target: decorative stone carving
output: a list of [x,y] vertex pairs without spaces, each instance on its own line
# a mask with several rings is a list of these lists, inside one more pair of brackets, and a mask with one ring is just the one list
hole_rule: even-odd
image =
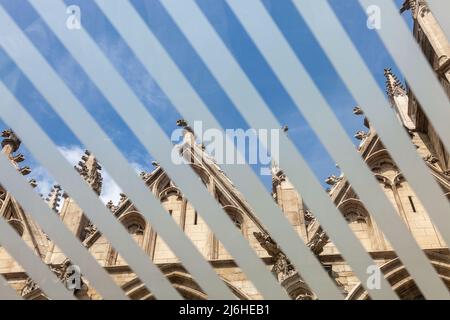
[[400,10],[400,14],[406,11],[411,10],[412,13],[414,18],[417,18],[420,12],[422,18],[425,14],[430,12],[428,5],[425,0],[405,0]]
[[404,96],[407,94],[406,89],[397,77],[392,71],[391,68],[388,68],[384,70],[384,74],[386,79],[386,92],[389,98],[391,99],[396,96]]
[[325,181],[325,183],[327,183],[329,185],[333,186],[341,180],[342,180],[342,177],[337,177],[334,175],[332,175],[328,177]]
[[360,140],[364,140],[366,137],[367,139],[368,133],[361,130],[359,132],[358,130],[354,136],[356,139]]
[[363,115],[364,113],[362,109],[358,106],[357,106],[353,108],[353,114],[356,115]]
[[156,161],[152,161],[152,165],[156,168],[160,166],[160,164]]
[[150,178],[151,175],[152,174],[145,171],[141,171],[140,174],[141,179],[144,180],[148,180],[146,179]]
[[188,126],[188,125],[187,121],[183,119],[180,119],[176,121],[176,125],[180,127],[184,127]]
[[320,228],[314,235],[312,239],[309,241],[307,245],[310,249],[315,255],[319,255],[323,250],[323,247],[328,243],[329,239],[329,238],[325,232]]
[[270,236],[261,232],[253,232],[255,237],[260,244],[274,260],[275,262],[272,268],[272,272],[277,278],[280,282],[284,280],[290,276],[296,273],[295,269],[285,254],[281,250],[278,245],[274,242]]
[[30,278],[27,278],[26,282],[24,286],[21,291],[21,296],[24,296],[39,288],[37,284]]
[[24,167],[23,167],[18,170],[21,174],[25,176],[31,173],[31,171],[30,167],[26,166]]
[[37,186],[37,181],[35,179],[31,179],[28,181],[30,185],[32,188],[36,188]]
[[304,214],[304,216],[306,224],[308,224],[312,222],[312,220],[313,222],[315,218],[314,216],[309,209],[305,209]]
[[6,130],[2,131],[2,137],[4,138],[1,143],[3,150],[7,146],[11,147],[10,148],[7,152],[9,154],[16,152],[20,146],[21,142],[21,141],[10,128]]
[[282,183],[280,182],[286,181],[286,176],[284,173],[277,164],[273,161],[271,170],[272,172],[272,183],[274,187],[275,187],[280,184]]
[[17,163],[23,162],[25,160],[25,156],[22,154],[16,154],[18,155],[12,156],[10,158],[11,160]]
[[85,239],[86,239],[92,235],[97,231],[97,227],[90,222],[84,229],[85,233]]
[[81,160],[75,168],[79,173],[97,194],[100,195],[102,186],[103,179],[100,172],[101,168],[96,159],[90,152],[86,150],[84,155],[82,156]]
[[425,161],[433,165],[439,162],[439,160],[437,158],[430,154],[429,154],[423,158]]
[[120,198],[118,206],[119,207],[124,203],[126,202],[128,198],[126,194],[122,193],[120,193]]
[[53,209],[56,213],[61,197],[61,187],[58,185],[54,185],[51,191],[48,195],[48,196],[45,200],[51,209]]
[[116,211],[118,207],[114,205],[112,200],[110,200],[106,205],[106,206],[111,212],[115,212]]

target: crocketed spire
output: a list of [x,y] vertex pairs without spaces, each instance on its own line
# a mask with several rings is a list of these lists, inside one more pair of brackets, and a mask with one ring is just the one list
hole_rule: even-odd
[[101,167],[95,157],[90,152],[86,150],[84,155],[82,156],[81,160],[75,168],[86,181],[99,196],[102,189],[102,183],[103,179],[101,175]]

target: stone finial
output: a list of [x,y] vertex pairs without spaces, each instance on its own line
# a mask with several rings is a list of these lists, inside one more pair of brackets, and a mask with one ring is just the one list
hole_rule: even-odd
[[368,135],[368,133],[360,130],[359,132],[358,130],[354,136],[356,139],[360,140],[364,140]]
[[28,181],[30,185],[32,188],[36,188],[37,186],[37,181],[35,179],[31,179]]
[[439,162],[439,160],[437,158],[430,154],[429,154],[422,158],[425,160],[425,161],[433,165]]
[[24,296],[39,288],[37,284],[30,278],[28,277],[23,288],[21,290],[21,296]]
[[311,240],[307,243],[308,248],[316,255],[318,255],[323,251],[323,247],[328,243],[329,238],[325,232],[320,228],[314,235]]
[[57,208],[59,204],[61,197],[61,187],[58,185],[54,185],[51,191],[48,195],[48,196],[45,200],[49,206],[49,207],[55,211],[57,211]]
[[97,231],[97,227],[96,226],[91,223],[93,222],[89,222],[89,223],[84,229],[85,235],[85,239],[86,239],[92,235]]
[[262,247],[265,249],[270,256],[275,257],[281,253],[281,249],[278,246],[272,239],[269,235],[261,232],[254,232],[253,234]]
[[411,9],[413,8],[411,7],[415,5],[415,1],[405,0],[404,1],[404,2],[401,7],[400,9],[400,13],[402,13]]
[[176,121],[176,125],[180,127],[187,127],[188,125],[187,121],[183,119],[180,119]]
[[339,177],[334,176],[336,175],[332,175],[328,177],[325,181],[326,184],[334,186],[332,185],[334,185],[342,179]]
[[423,15],[428,12],[430,12],[428,5],[425,0],[404,0],[404,2],[401,7],[400,9],[400,13],[402,13],[406,11],[411,10],[412,14],[414,18],[418,18],[417,17],[419,13]]
[[21,174],[25,176],[31,173],[31,171],[30,167],[26,166],[24,167],[23,167],[18,170]]
[[79,173],[86,181],[99,196],[102,188],[102,183],[103,179],[100,172],[102,169],[95,157],[90,152],[86,150],[84,155],[82,156],[81,160],[75,168]]
[[279,167],[278,163],[274,160],[272,160],[271,167],[272,179],[272,183],[273,187],[277,186],[277,185],[286,180],[286,176],[282,169]]
[[3,150],[3,152],[9,155],[17,151],[20,146],[21,142],[21,141],[10,128],[6,130],[2,131],[1,135],[2,135],[3,139],[1,143]]
[[364,113],[362,109],[360,108],[362,107],[357,106],[353,108],[353,111],[352,111],[354,115],[363,115]]
[[390,68],[384,70],[384,74],[386,79],[386,92],[389,98],[391,99],[396,96],[406,95],[406,90],[402,83],[392,71]]
[[286,125],[285,125],[280,129],[284,132],[287,133],[289,131],[289,127]]
[[25,160],[25,156],[22,154],[18,154],[14,156],[13,157],[12,155],[10,159],[16,163],[19,163],[24,161]]
[[125,204],[125,200],[126,202],[128,198],[126,194],[122,193],[120,193],[120,197],[118,206],[120,207],[124,202]]
[[152,161],[151,163],[154,167],[158,167],[161,165],[156,161]]
[[111,200],[107,202],[106,206],[111,212],[115,212],[117,210],[118,206],[114,205],[113,201]]
[[288,278],[296,273],[294,266],[292,265],[290,261],[280,248],[271,237],[267,234],[260,232],[254,232],[253,234],[259,243],[274,260],[274,264],[272,268],[272,273],[276,275],[277,279],[282,282]]

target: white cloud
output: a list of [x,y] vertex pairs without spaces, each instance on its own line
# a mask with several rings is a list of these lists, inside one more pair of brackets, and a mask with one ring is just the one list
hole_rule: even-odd
[[100,199],[105,203],[106,203],[111,200],[115,203],[117,203],[120,198],[120,193],[122,192],[120,188],[105,170],[102,173],[103,181],[102,192],[100,196]]
[[45,199],[55,183],[55,182],[52,178],[48,173],[45,168],[41,166],[37,166],[32,168],[32,172],[30,175],[30,179],[34,179],[36,180],[38,184],[36,188],[38,192],[38,193],[42,194],[43,198]]
[[72,146],[59,146],[58,149],[62,154],[72,165],[77,165],[84,153],[84,151],[80,146],[74,145],[70,145]]

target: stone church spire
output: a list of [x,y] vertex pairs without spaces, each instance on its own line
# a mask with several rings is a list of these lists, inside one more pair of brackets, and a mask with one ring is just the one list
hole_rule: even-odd
[[384,74],[386,79],[386,92],[388,96],[391,100],[396,96],[402,95],[406,95],[407,93],[405,88],[396,75],[392,72],[391,68],[388,68],[384,70]]
[[429,10],[428,6],[425,0],[405,0],[400,10],[400,14],[406,11],[411,10],[412,13],[414,18],[417,18],[418,15],[422,9]]
[[193,130],[189,125],[186,120],[182,119],[178,119],[176,123],[178,127],[184,128],[183,129],[183,143],[182,141],[180,152],[187,162],[191,163],[195,162],[195,156],[194,158],[196,143],[196,138],[195,134]]
[[437,66],[435,68],[437,73],[440,77],[444,77],[448,81],[450,81],[450,44],[441,26],[428,6],[427,1],[423,0],[405,0],[400,11],[401,13],[406,11],[411,10],[413,18],[416,24],[415,33],[416,39],[420,39],[424,36],[426,37],[427,41],[431,47],[426,49],[427,53],[431,48],[434,52],[437,58],[430,63]]
[[84,155],[82,156],[81,160],[75,168],[86,181],[99,196],[102,189],[102,183],[103,179],[100,172],[102,168],[101,167],[96,159],[90,152],[86,150]]
[[384,74],[386,79],[386,92],[392,107],[393,107],[398,117],[400,122],[409,130],[415,130],[415,125],[408,113],[408,106],[409,100],[406,88],[392,71],[390,68],[384,70]]

